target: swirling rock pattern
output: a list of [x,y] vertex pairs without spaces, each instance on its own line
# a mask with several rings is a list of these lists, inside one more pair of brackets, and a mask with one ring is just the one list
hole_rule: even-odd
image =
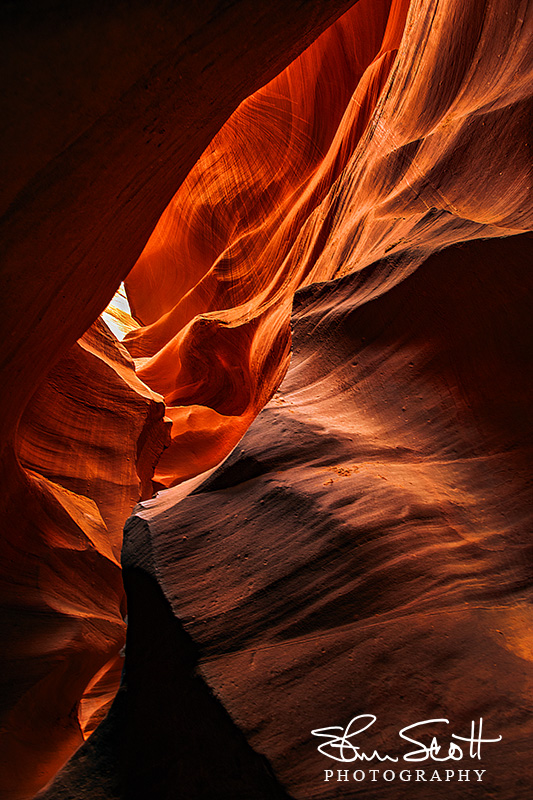
[[[381,292],[406,276],[432,252],[460,240],[517,233],[531,227],[531,160],[528,140],[531,84],[531,23],[526,6],[519,16],[505,12],[505,2],[480,3],[395,3],[361,0],[284,73],[241,105],[204,153],[163,216],[126,283],[134,315],[143,326],[129,333],[124,342],[137,361],[139,376],[164,396],[173,425],[172,443],[157,467],[157,479],[166,487],[214,466],[234,445],[277,385],[288,361],[290,307],[295,290],[312,282],[328,280],[363,268],[387,255],[394,256],[394,268],[381,276],[371,291]],[[401,50],[396,58],[408,9],[409,19]],[[504,50],[504,41],[513,42],[512,52]]]
[[[46,368],[40,364],[29,380],[31,357],[40,351],[40,320],[20,351],[21,379],[7,407],[22,417],[15,461],[12,435],[3,468],[13,534],[6,577],[6,603],[13,595],[12,574],[21,576],[25,633],[11,663],[30,665],[18,677],[12,669],[14,710],[7,723],[8,757],[23,771],[33,746],[38,754],[29,779],[14,775],[8,790],[22,797],[43,783],[99,719],[118,679],[124,606],[117,561],[120,522],[140,483],[146,499],[154,487],[174,487],[142,503],[126,527],[122,556],[129,617],[125,673],[110,713],[41,797],[157,797],[220,798],[353,796],[353,785],[328,787],[310,730],[369,710],[381,719],[379,749],[395,753],[395,732],[408,721],[445,716],[462,730],[479,715],[505,739],[483,762],[489,773],[482,787],[432,784],[432,796],[522,798],[533,782],[526,755],[531,743],[530,525],[531,257],[533,219],[531,142],[533,6],[524,0],[511,8],[507,0],[360,0],[280,75],[242,103],[192,166],[237,96],[256,87],[261,51],[231,67],[230,47],[236,32],[218,21],[216,59],[206,64],[212,45],[209,26],[194,39],[201,55],[193,89],[228,64],[228,94],[213,108],[201,98],[208,117],[194,146],[186,139],[199,119],[168,140],[159,160],[136,154],[141,169],[129,184],[124,160],[134,151],[138,97],[96,129],[100,139],[113,126],[122,132],[106,176],[82,152],[100,153],[92,136],[68,153],[79,171],[65,183],[60,169],[37,185],[36,202],[22,194],[9,217],[13,260],[21,254],[21,207],[38,216],[38,204],[50,199],[58,220],[81,173],[98,175],[93,191],[103,190],[100,230],[111,232],[111,201],[120,198],[117,226],[102,242],[110,254],[143,217],[124,249],[123,267],[108,271],[100,293],[87,300],[92,279],[78,296],[79,318],[50,320],[58,304],[57,282],[45,282],[51,298],[48,343],[56,359],[103,307],[102,299],[128,271],[176,182],[190,171],[125,282],[136,324],[123,340],[138,369],[98,322],[26,404]],[[81,241],[79,258],[60,224],[55,232],[75,282],[87,260],[94,234],[78,217],[91,206],[91,192],[64,217]],[[76,372],[90,362],[97,403],[86,403]],[[169,104],[164,78],[175,61],[162,61],[151,93]],[[395,783],[392,797],[427,797],[426,785]],[[298,26],[289,13],[288,33],[276,50],[288,61]],[[68,725],[47,739],[40,733],[55,711]],[[391,786],[377,784],[354,789],[367,797],[391,797]],[[41,643],[31,613],[50,626]],[[304,31],[301,43],[324,23],[327,11]],[[106,449],[133,425],[124,448]],[[110,408],[109,429],[95,423]],[[67,452],[81,454],[80,464],[68,464]],[[36,543],[22,554],[18,541]],[[47,301],[37,283],[33,296]]]
[[[130,332],[123,342],[137,361],[139,376],[164,396],[169,417],[173,420],[172,443],[158,464],[155,478],[164,486],[173,485],[216,465],[236,443],[281,380],[289,361],[290,330],[289,321],[293,293],[306,281],[309,258],[317,259],[321,245],[300,250],[297,240],[305,223],[318,210],[349,161],[374,109],[397,52],[409,3],[404,0],[361,0],[278,77],[242,104],[208,147],[165,212],[125,285],[134,316],[143,326]],[[330,276],[320,270],[313,280]]]
[[161,398],[135,378],[130,358],[99,324],[87,332],[134,264],[164,208],[215,133],[240,102],[292,60],[352,3],[346,0],[295,3],[249,1],[178,4],[164,0],[96,3],[51,2],[6,3],[1,6],[2,110],[1,148],[6,162],[1,186],[2,296],[7,299],[0,316],[0,384],[3,389],[0,419],[0,452],[2,543],[1,593],[3,636],[0,795],[8,800],[30,797],[51,777],[97,723],[118,685],[123,660],[118,653],[123,642],[125,602],[118,560],[123,522],[140,496],[151,496],[153,469],[169,434]]
[[[313,286],[297,294],[293,326],[294,359],[281,387],[222,466],[197,486],[178,486],[141,505],[126,527],[122,566],[131,606],[124,683],[111,715],[43,797],[66,798],[75,786],[82,796],[143,797],[157,778],[158,797],[171,797],[178,779],[188,797],[278,796],[264,778],[254,785],[249,759],[241,761],[244,778],[236,790],[227,779],[235,758],[213,710],[202,705],[185,706],[166,670],[184,649],[199,663],[178,681],[189,693],[193,680],[205,682],[293,798],[353,797],[353,785],[329,787],[322,774],[332,763],[317,754],[310,730],[324,725],[345,723],[357,713],[375,713],[382,724],[370,747],[398,755],[397,731],[407,723],[444,717],[463,732],[480,713],[487,729],[505,736],[496,751],[485,752],[482,765],[488,772],[483,785],[431,784],[432,797],[494,797],[515,800],[533,780],[527,755],[531,740],[531,547],[530,462],[533,432],[527,410],[532,378],[526,367],[531,351],[531,236],[458,245],[434,256],[397,287],[367,303],[359,303],[371,274],[384,268],[381,262],[341,281]],[[395,782],[358,789],[363,797],[428,797],[427,785]],[[182,762],[181,736],[193,737],[202,756]],[[142,745],[144,726],[154,731],[155,743]],[[221,736],[213,741],[202,730],[202,720]],[[170,687],[154,702],[152,685]],[[495,323],[507,319],[513,308],[513,325]]]
[[116,691],[124,661],[119,652],[124,644],[126,604],[120,570],[123,519],[142,493],[149,498],[154,464],[168,441],[168,423],[164,418],[164,402],[136,378],[131,359],[102,322],[97,322],[52,370],[26,408],[20,423],[18,462],[14,460],[4,488],[12,492],[4,519],[10,520],[3,537],[2,585],[4,662],[6,685],[1,741],[3,787],[7,798],[36,791],[95,727],[103,717]]

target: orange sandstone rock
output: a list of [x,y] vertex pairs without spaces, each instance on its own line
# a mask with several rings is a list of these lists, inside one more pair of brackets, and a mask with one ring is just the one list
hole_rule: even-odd
[[[173,797],[178,785],[188,798],[285,797],[313,797],[316,752],[308,738],[315,713],[336,725],[347,707],[388,714],[398,698],[385,740],[406,715],[453,714],[464,725],[483,707],[490,725],[509,729],[488,790],[500,800],[515,800],[531,776],[523,764],[532,733],[526,708],[531,686],[529,497],[531,452],[529,321],[531,237],[516,235],[533,228],[531,141],[533,23],[530,1],[511,8],[507,0],[360,0],[279,76],[255,92],[350,3],[307,4],[195,4],[195,15],[154,3],[153,30],[145,36],[146,12],[136,5],[126,23],[114,7],[101,18],[109,36],[100,74],[112,75],[105,91],[91,93],[81,58],[70,75],[51,59],[69,91],[53,110],[48,127],[26,125],[32,107],[39,121],[49,112],[38,81],[21,81],[20,125],[10,130],[14,156],[5,190],[6,287],[15,304],[5,317],[3,374],[13,381],[4,409],[2,600],[9,625],[4,727],[7,796],[23,798],[42,785],[100,720],[119,678],[125,607],[118,561],[121,522],[140,491],[196,479],[146,501],[129,523],[123,554],[130,615],[125,680],[109,714],[42,797]],[[138,327],[125,338],[142,384],[125,354],[99,323],[86,331],[137,260],[125,284]],[[99,33],[85,37],[78,11],[67,37],[89,55]],[[396,797],[425,797],[424,785],[397,787]],[[229,454],[249,427],[243,441],[209,479],[197,477]],[[167,430],[161,400],[172,425],[172,442],[161,456]],[[28,142],[42,134],[43,142],[25,162]],[[23,46],[18,68],[32,69]],[[291,310],[295,341],[289,368]],[[205,757],[217,768],[202,772]],[[72,104],[78,86],[84,103]]]
[[4,663],[1,703],[2,760],[0,792],[10,800],[27,797],[44,784],[96,724],[119,679],[125,608],[118,559],[123,521],[138,498],[152,494],[152,472],[168,435],[161,401],[135,377],[127,357],[100,325],[88,331],[138,257],[165,206],[210,140],[239,102],[282,69],[351,3],[346,0],[293,4],[265,2],[170,4],[162,0],[128,3],[60,3],[5,3],[1,10],[2,106],[1,146],[6,166],[0,193],[3,308],[0,317],[0,384],[3,390],[0,419],[0,452],[2,543],[1,592]]

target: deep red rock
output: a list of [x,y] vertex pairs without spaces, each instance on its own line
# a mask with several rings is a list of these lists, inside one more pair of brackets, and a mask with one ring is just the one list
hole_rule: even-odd
[[6,302],[0,318],[2,404],[0,418],[0,516],[3,530],[1,604],[6,628],[3,645],[1,793],[9,800],[31,796],[62,764],[97,722],[118,684],[122,660],[117,654],[123,642],[125,603],[118,561],[122,525],[137,498],[151,494],[153,470],[167,439],[161,401],[133,375],[132,363],[100,327],[87,332],[135,262],[166,205],[210,140],[240,101],[283,68],[350,4],[345,0],[294,4],[253,2],[176,4],[160,0],[128,3],[58,2],[7,3],[2,6],[2,150],[6,168],[1,189],[2,286]]
[[[484,786],[431,785],[432,796],[523,798],[533,783],[526,754],[530,748],[531,450],[531,230],[533,226],[531,139],[533,24],[531,3],[502,0],[360,0],[277,78],[273,76],[351,3],[233,4],[108,4],[99,16],[83,3],[68,12],[60,1],[44,14],[8,7],[10,114],[5,150],[11,168],[3,187],[4,292],[13,303],[2,318],[2,383],[11,387],[2,406],[2,605],[5,610],[4,791],[7,798],[27,798],[47,781],[102,718],[118,685],[126,608],[119,564],[122,522],[140,495],[145,499],[127,525],[122,557],[129,612],[126,670],[111,711],[41,797],[197,798],[353,796],[354,786],[327,787],[311,729],[370,711],[380,719],[379,747],[392,752],[400,725],[442,714],[460,731],[479,715],[505,740],[488,754]],[[124,341],[137,366],[96,317],[124,277],[135,321]],[[357,786],[363,797],[427,797],[426,785],[395,783]],[[174,488],[147,499],[161,485]]]

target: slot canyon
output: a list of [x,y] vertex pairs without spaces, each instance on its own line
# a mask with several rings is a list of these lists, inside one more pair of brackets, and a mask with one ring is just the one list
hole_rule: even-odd
[[[533,369],[533,0],[110,0],[32,0],[2,3],[2,220],[0,587],[2,646],[0,746],[0,800],[441,800],[526,800],[533,795],[533,537],[532,533]],[[329,747],[320,731],[374,715],[370,729]],[[423,721],[427,753],[409,763],[400,729]],[[484,742],[480,759],[464,742],[482,718]],[[449,755],[462,736],[462,760]],[[368,762],[361,752],[390,755]]]

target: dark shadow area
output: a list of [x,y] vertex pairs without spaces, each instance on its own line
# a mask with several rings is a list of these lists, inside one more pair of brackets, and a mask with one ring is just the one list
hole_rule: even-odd
[[106,720],[79,750],[50,786],[38,795],[41,800],[80,799],[175,800],[180,797],[189,800],[290,800],[277,782],[266,759],[253,750],[223,707],[196,672],[197,648],[171,610],[155,580],[143,570],[131,567],[123,573],[129,600],[129,618],[126,665],[122,686]]

